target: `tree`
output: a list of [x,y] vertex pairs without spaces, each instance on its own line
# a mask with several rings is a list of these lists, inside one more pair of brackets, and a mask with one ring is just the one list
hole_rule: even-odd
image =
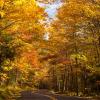
[[[35,49],[34,44],[36,43],[36,39],[39,42],[38,40],[43,36],[45,30],[42,29],[44,29],[43,22],[45,19],[46,13],[45,15],[44,9],[39,7],[36,3],[35,0],[12,0],[0,0],[0,71],[1,75],[0,79],[2,80],[2,75],[5,74],[6,74],[8,78],[3,83],[3,84],[5,83],[8,85],[13,83],[17,83],[16,84],[24,82],[25,80],[27,83],[28,79],[28,74],[30,74],[30,70],[34,72],[35,72],[37,68],[39,68],[38,54],[37,53]],[[24,80],[23,82],[23,78]]]
[[[70,86],[67,86],[69,91],[73,91],[73,90],[77,92],[77,96],[79,91],[85,91],[85,88],[88,88],[90,83],[87,83],[87,79],[91,73],[92,75],[94,70],[95,72],[96,70],[96,64],[99,63],[99,52],[100,52],[98,43],[99,45],[98,37],[99,39],[98,33],[99,35],[99,28],[98,30],[99,25],[99,21],[100,17],[99,12],[99,2],[98,0],[93,2],[92,0],[86,1],[88,0],[80,0],[82,1],[74,0],[65,0],[65,1],[63,5],[58,11],[57,20],[52,23],[51,30],[49,30],[53,33],[51,35],[53,43],[54,41],[55,48],[58,48],[58,50],[56,49],[59,54],[59,55],[63,55],[63,57],[68,58],[70,58],[72,62],[67,69],[66,73],[68,70],[69,72],[69,76],[68,74],[67,80],[69,83],[70,85],[70,82],[74,82],[73,83],[70,89]],[[81,86],[78,84],[81,83]],[[70,70],[69,68],[70,68],[72,69]],[[59,45],[58,43],[59,41]],[[95,52],[94,50],[95,48]],[[60,50],[60,54],[59,52]],[[92,51],[92,55],[91,53]],[[67,64],[66,66],[68,66]],[[83,78],[82,76],[83,74]],[[75,77],[75,81],[74,79]],[[90,88],[92,88],[91,86]],[[93,21],[94,20],[96,21]]]

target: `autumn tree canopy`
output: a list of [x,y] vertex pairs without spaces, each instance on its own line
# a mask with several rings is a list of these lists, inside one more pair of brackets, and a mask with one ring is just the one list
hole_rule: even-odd
[[[33,71],[32,73],[39,69],[40,65],[38,60],[38,56],[37,51],[36,51],[34,46],[32,46],[36,43],[36,39],[39,43],[39,38],[42,37],[45,31],[43,24],[43,22],[45,19],[46,13],[45,13],[43,8],[41,8],[36,4],[35,0],[12,0],[0,0],[0,68],[1,72],[0,73],[1,77],[0,79],[8,84],[9,84],[9,82],[17,82],[17,81],[21,82],[21,79],[23,82],[23,78],[26,81],[25,79],[29,77],[28,74],[30,74],[30,71],[34,70]],[[12,77],[11,74],[14,75],[15,78]],[[16,70],[16,74],[15,72]],[[24,75],[26,76],[23,76]]]
[[[13,93],[20,90],[29,89],[44,88],[48,89],[69,95],[93,95],[95,94],[99,95],[100,89],[100,0],[43,0],[0,0],[0,91],[2,96],[7,97],[3,94],[8,94],[7,98],[11,94],[7,92],[12,90],[12,94]],[[62,5],[56,9],[55,13],[57,13],[54,18],[50,19],[47,9],[49,8],[48,5],[51,6],[55,11],[55,6],[58,6],[57,1]],[[46,34],[47,40],[45,37]],[[14,89],[12,89],[15,88],[15,92]]]

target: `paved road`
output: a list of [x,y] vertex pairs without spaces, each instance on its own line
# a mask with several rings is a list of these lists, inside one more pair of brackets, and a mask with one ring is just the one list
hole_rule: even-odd
[[44,94],[38,93],[39,92],[33,93],[30,91],[25,91],[21,93],[21,97],[16,100],[52,100],[50,97]]
[[21,97],[16,100],[91,100],[93,99],[88,99],[76,97],[72,97],[57,95],[55,95],[47,91],[41,90],[43,91],[37,91],[33,93],[30,91],[25,91],[21,93]]

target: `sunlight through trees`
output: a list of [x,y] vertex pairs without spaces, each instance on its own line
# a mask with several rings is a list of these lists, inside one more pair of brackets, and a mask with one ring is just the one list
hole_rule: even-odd
[[[56,0],[0,0],[0,100],[7,100],[15,94],[23,90],[47,89],[55,91],[58,93],[63,93],[67,95],[73,95],[82,96],[93,95],[91,96],[99,95],[100,89],[100,0],[60,0],[61,5],[57,5],[58,1]],[[54,3],[57,7],[53,7],[57,14],[53,14],[50,8],[49,12],[47,12],[45,4],[51,5]],[[49,13],[55,16],[50,19]],[[44,4],[44,6],[40,6],[39,3]]]

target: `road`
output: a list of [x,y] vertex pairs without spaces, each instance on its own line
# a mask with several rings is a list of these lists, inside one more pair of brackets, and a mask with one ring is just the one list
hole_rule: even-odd
[[37,91],[33,93],[30,91],[25,91],[21,92],[21,97],[16,100],[93,100],[91,99],[87,99],[76,97],[72,97],[57,95],[55,95],[47,91],[41,90],[43,91]]
[[47,95],[36,92],[32,93],[31,91],[25,91],[21,92],[21,97],[16,100],[52,100],[51,97],[50,97]]

